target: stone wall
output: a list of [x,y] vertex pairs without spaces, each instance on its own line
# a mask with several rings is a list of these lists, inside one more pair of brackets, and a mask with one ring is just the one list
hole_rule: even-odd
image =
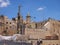
[[39,38],[45,39],[45,36],[50,36],[50,34],[48,30],[38,29],[27,29],[29,28],[25,29],[25,35],[28,35],[30,39],[41,39]]
[[42,45],[60,45],[60,40],[43,40]]

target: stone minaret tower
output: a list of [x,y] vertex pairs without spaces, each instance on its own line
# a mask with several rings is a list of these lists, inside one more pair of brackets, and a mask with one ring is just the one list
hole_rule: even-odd
[[17,32],[18,34],[22,34],[23,32],[22,33],[23,29],[23,18],[20,13],[20,10],[21,6],[18,7],[18,11],[17,22]]
[[29,11],[26,17],[26,22],[29,23],[31,22],[31,17],[29,13]]
[[29,13],[29,11],[26,17],[26,21],[27,25],[26,27],[29,27],[31,22],[31,17]]

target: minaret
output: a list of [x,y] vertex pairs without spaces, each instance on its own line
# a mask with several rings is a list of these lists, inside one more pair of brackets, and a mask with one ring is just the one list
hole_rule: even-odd
[[21,34],[22,32],[22,24],[23,20],[21,15],[20,12],[21,6],[19,4],[18,11],[17,22],[17,33]]
[[18,11],[17,22],[17,33],[20,34],[25,34],[25,25],[23,23],[23,18],[20,13],[21,6],[18,7]]
[[31,22],[31,17],[29,11],[26,17],[26,22],[29,23]]
[[19,4],[18,9],[18,17],[17,17],[19,21],[20,19],[20,15],[21,17],[20,12],[20,10],[21,6]]
[[29,11],[26,17],[26,27],[30,28],[28,27],[30,27],[31,19],[31,18]]

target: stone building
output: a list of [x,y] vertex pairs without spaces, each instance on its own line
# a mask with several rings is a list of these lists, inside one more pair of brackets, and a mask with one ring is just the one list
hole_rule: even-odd
[[12,35],[12,34],[17,32],[13,30],[15,30],[18,29],[15,27],[17,27],[15,22],[13,20],[9,20],[6,16],[1,15],[0,18],[0,34],[3,35]]
[[[17,36],[16,42],[17,41],[27,41],[32,43],[32,45],[60,45],[60,21],[49,18],[50,19],[39,22],[33,22],[31,21],[31,17],[29,13],[27,14],[26,19],[27,20],[23,20],[23,17],[20,12],[20,5],[18,8],[18,13],[16,18],[12,18],[12,20],[8,19],[6,16],[2,15],[0,15],[0,35],[7,36],[13,36],[15,34],[20,34],[18,35]],[[19,37],[19,35],[20,35],[20,36]]]

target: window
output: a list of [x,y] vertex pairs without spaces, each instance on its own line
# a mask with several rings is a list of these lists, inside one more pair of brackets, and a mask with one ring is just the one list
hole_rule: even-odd
[[7,30],[4,30],[3,33],[7,33]]
[[35,25],[37,29],[37,24],[35,24]]
[[10,23],[11,25],[11,22]]
[[8,24],[8,22],[5,23]]
[[8,27],[5,28],[8,29]]

